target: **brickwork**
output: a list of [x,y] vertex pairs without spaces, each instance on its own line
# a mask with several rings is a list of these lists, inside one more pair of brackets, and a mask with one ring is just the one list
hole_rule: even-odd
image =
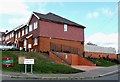
[[65,46],[69,46],[69,47],[78,49],[78,54],[83,55],[84,49],[84,44],[80,43],[82,42],[73,41],[65,40],[54,38],[43,37],[39,37],[39,41],[40,45],[39,44],[40,50],[41,51],[50,51],[50,43],[59,44],[57,45],[61,44]]
[[[82,65],[91,66],[95,66],[97,65],[93,63],[86,59],[81,57],[76,54],[64,53],[59,52],[55,52],[55,54],[54,54],[52,53],[50,53],[50,57],[54,60],[60,62],[61,62],[60,59],[61,58],[58,58],[61,57],[63,60],[64,60],[68,62],[67,64],[74,65]],[[55,55],[56,53],[58,55],[60,56],[55,58]]]
[[117,59],[117,55],[115,54],[103,53],[90,52],[85,52],[85,57],[100,58],[106,57],[105,58],[107,57],[111,59]]

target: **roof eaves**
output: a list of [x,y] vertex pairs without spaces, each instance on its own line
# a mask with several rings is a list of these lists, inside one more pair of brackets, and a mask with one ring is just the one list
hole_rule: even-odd
[[14,31],[16,31],[25,26],[27,24],[22,24],[22,25],[14,29]]
[[41,18],[34,12],[33,11],[33,15],[39,19]]

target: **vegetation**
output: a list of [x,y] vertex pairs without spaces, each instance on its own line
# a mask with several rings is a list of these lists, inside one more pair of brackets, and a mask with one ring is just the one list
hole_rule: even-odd
[[117,65],[117,62],[116,62],[112,60],[113,61],[103,58],[93,58],[87,57],[87,59],[91,61],[97,65],[98,66],[103,66],[107,67],[110,66]]
[[[16,51],[2,51],[2,58],[7,57],[13,57],[14,59],[14,66],[12,67],[3,67],[2,70],[4,71],[19,72],[24,72],[24,66],[26,65],[18,64],[18,56],[26,56],[27,58],[31,58],[35,59],[35,64],[33,66],[33,73],[46,74],[65,74],[74,73],[83,72],[83,71],[75,69],[65,65],[55,62],[50,58],[49,58],[47,54],[45,54],[38,52],[32,52]],[[27,65],[28,69],[27,71],[31,72],[30,71],[30,65]]]

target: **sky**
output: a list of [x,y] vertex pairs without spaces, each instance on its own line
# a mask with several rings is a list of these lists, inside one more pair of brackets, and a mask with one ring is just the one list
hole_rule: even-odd
[[23,24],[27,23],[33,11],[45,14],[51,12],[58,15],[68,19],[82,25],[86,27],[85,30],[85,43],[90,42],[91,42],[100,46],[108,47],[112,47],[118,50],[118,2],[72,2],[74,1],[70,2],[66,1],[67,2],[58,1],[60,2],[46,2],[48,1],[43,2],[43,0],[41,1],[32,1],[16,0],[10,0],[12,1],[5,0],[1,0],[0,3],[0,31],[11,30]]

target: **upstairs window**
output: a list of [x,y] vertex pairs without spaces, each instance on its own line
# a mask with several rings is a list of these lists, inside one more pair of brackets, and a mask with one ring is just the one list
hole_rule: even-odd
[[34,38],[34,45],[38,45],[38,38]]
[[24,34],[24,28],[22,31],[22,37]]
[[34,25],[34,29],[37,29],[38,25],[38,22],[35,22]]
[[26,32],[24,33],[28,34],[28,27],[26,27]]
[[11,39],[12,37],[12,32],[11,34]]
[[15,38],[17,38],[17,34],[16,32]]
[[18,33],[18,39],[20,36],[20,30]]
[[29,25],[29,32],[33,31],[32,30],[32,25]]
[[9,35],[9,38],[11,38],[11,32]]
[[14,32],[12,32],[12,37],[14,37]]
[[64,31],[67,31],[67,24],[64,24]]

